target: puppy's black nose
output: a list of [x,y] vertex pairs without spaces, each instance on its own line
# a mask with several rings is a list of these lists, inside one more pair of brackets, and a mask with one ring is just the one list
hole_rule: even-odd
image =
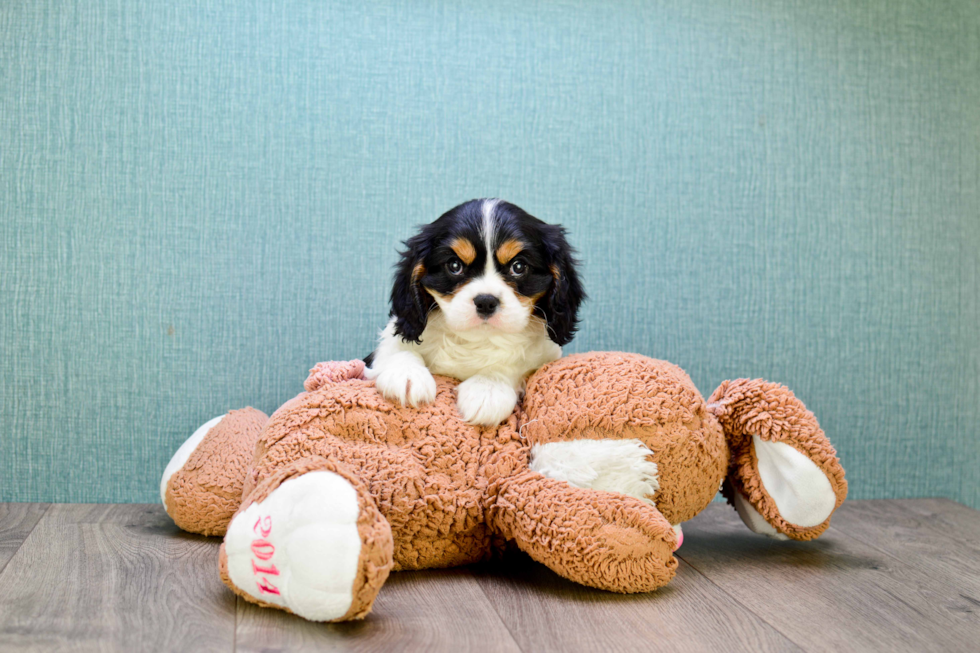
[[498,298],[489,294],[482,294],[476,296],[473,301],[478,315],[483,318],[488,318],[494,314],[500,303]]

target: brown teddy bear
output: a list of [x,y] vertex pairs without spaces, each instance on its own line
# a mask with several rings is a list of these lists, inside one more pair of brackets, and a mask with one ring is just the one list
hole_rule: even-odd
[[312,370],[305,391],[268,417],[251,407],[231,412],[202,426],[178,451],[162,477],[161,494],[168,513],[185,531],[224,536],[219,567],[224,582],[244,599],[322,622],[364,618],[391,570],[445,567],[482,561],[512,543],[560,575],[588,586],[624,593],[651,591],[669,582],[676,570],[681,523],[693,517],[712,500],[724,480],[723,491],[752,531],[807,541],[821,534],[848,491],[843,469],[812,413],[785,387],[759,380],[725,381],[706,403],[683,369],[633,353],[593,353],[569,356],[546,365],[529,377],[523,401],[505,422],[493,428],[468,425],[456,411],[456,380],[437,376],[438,394],[434,403],[413,409],[390,403],[363,376],[362,362],[322,363]]

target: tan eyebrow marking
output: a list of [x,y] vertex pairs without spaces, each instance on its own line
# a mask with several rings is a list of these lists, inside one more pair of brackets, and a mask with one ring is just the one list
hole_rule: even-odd
[[442,293],[428,287],[424,286],[423,287],[424,290],[434,297],[439,299],[450,300],[455,296],[456,290],[449,293]]
[[498,247],[495,255],[502,266],[507,263],[523,250],[524,244],[518,240],[512,239],[505,242]]
[[539,299],[544,296],[545,292],[546,291],[542,291],[531,296],[523,296],[516,292],[519,302],[526,308],[533,308],[536,304]]
[[472,263],[476,257],[476,251],[472,243],[467,238],[457,238],[450,243],[450,247],[465,264],[468,265]]

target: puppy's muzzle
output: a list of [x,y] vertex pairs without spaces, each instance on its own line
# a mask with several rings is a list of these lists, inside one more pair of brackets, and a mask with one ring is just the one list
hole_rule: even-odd
[[473,300],[476,310],[478,316],[484,319],[491,317],[496,311],[500,304],[500,300],[495,296],[488,294],[482,294],[476,296]]

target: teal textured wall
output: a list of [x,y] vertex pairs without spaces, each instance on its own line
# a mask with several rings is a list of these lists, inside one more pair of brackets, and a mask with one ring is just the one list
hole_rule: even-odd
[[686,368],[705,394],[727,377],[760,376],[786,383],[814,410],[844,460],[854,498],[943,495],[980,508],[980,5],[973,0],[584,2],[293,2],[102,0],[5,0],[0,15],[0,500],[153,501],[165,461],[196,425],[228,409],[250,404],[269,412],[297,392],[313,362],[366,355],[385,319],[387,286],[398,240],[458,202],[477,196],[504,196],[547,221],[565,223],[581,253],[589,301],[580,335],[568,350],[623,349],[671,360]]

